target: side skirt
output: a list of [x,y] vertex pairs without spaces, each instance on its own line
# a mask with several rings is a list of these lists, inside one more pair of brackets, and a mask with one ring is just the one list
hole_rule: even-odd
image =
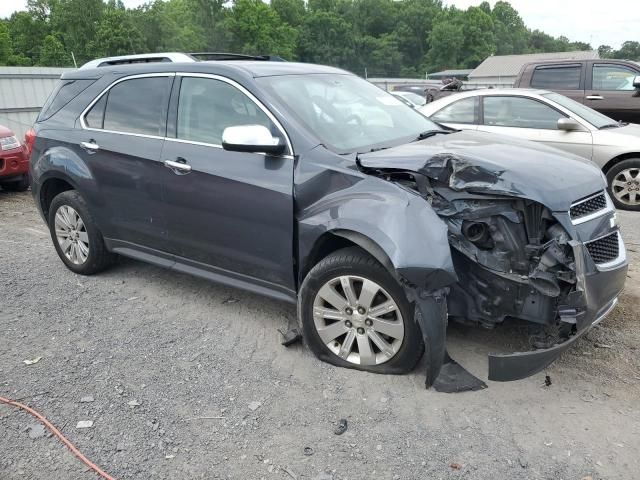
[[237,273],[196,262],[164,252],[123,241],[105,238],[105,243],[108,250],[127,257],[192,275],[211,281],[272,298],[294,304],[297,302],[297,296],[295,292],[275,284]]

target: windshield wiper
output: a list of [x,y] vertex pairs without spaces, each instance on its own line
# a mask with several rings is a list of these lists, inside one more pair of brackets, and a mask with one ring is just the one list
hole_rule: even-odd
[[600,127],[598,128],[600,129],[604,129],[617,128],[625,125],[621,122],[617,122],[615,123],[607,124]]
[[418,141],[423,140],[432,136],[439,134],[447,134],[451,133],[451,131],[443,130],[429,130],[422,132],[418,135],[414,141]]

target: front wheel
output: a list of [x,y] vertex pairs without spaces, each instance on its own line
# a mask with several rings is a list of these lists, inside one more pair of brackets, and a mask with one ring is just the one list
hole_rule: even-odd
[[380,373],[405,373],[413,369],[423,353],[424,346],[420,330],[414,319],[414,305],[408,301],[402,288],[384,267],[361,249],[353,247],[340,250],[326,257],[309,272],[302,285],[298,306],[304,337],[309,347],[319,359],[338,366]]
[[48,223],[54,245],[59,257],[70,270],[78,274],[89,275],[96,273],[104,269],[114,261],[115,255],[107,250],[102,235],[98,229],[83,197],[76,190],[71,190],[60,193],[55,197],[50,205]]
[[620,209],[635,211],[640,211],[640,158],[633,158],[624,160],[612,166],[608,171],[606,175],[608,184],[609,193],[616,207]]

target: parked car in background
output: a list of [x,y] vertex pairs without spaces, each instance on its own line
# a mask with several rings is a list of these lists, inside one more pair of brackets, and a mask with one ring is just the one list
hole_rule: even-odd
[[[444,129],[374,85],[343,70],[320,65],[264,61],[164,62],[100,67],[65,73],[48,104],[34,126],[31,151],[32,193],[61,261],[73,272],[89,275],[104,269],[120,254],[297,304],[304,340],[320,359],[340,366],[382,373],[403,373],[412,369],[426,350],[427,386],[433,384],[444,362],[451,363],[445,349],[447,319],[461,318],[491,327],[518,317],[545,334],[534,351],[490,356],[489,379],[503,381],[526,377],[541,370],[612,310],[625,281],[628,263],[623,242],[598,168],[586,159],[530,142],[479,132],[456,132]],[[467,379],[447,371],[446,380]]]
[[415,108],[426,104],[426,100],[425,97],[412,92],[392,91],[391,94],[409,106]]
[[542,90],[514,89],[494,89],[467,92],[433,102],[418,109],[424,114],[436,121],[452,128],[477,130],[507,135],[543,143],[581,156],[595,162],[606,176],[611,196],[617,208],[640,211],[640,126],[618,122],[558,93]]
[[26,154],[26,148],[9,128],[0,125],[0,187],[6,190],[17,191],[24,191],[28,189],[29,185],[28,171],[29,171],[28,157]]
[[603,59],[593,60],[570,60],[530,63],[523,66],[514,84],[515,88],[530,88],[550,90],[562,94],[615,120],[636,123],[640,123],[640,63],[622,60]]

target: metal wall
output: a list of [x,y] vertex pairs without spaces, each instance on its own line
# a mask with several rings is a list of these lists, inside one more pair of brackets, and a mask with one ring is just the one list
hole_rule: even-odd
[[62,68],[36,67],[0,67],[0,124],[12,129],[19,138],[23,139],[25,133],[31,126],[62,73],[74,69]]

